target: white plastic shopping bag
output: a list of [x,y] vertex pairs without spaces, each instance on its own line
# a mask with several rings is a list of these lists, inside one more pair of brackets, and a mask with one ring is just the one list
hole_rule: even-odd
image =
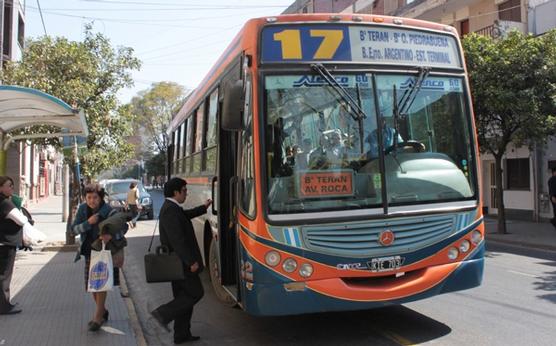
[[105,249],[105,245],[103,241],[102,250],[100,251],[92,250],[89,271],[88,288],[88,292],[102,292],[112,290],[113,286],[114,277],[111,251]]
[[42,232],[33,226],[29,223],[25,223],[23,227],[23,243],[25,246],[29,246],[38,245],[38,243],[45,241],[46,237],[46,235]]

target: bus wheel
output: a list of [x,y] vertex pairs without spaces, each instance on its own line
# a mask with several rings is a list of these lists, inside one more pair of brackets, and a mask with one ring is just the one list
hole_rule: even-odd
[[209,272],[212,285],[214,291],[219,301],[221,301],[225,306],[233,307],[237,305],[236,301],[222,286],[220,282],[220,276],[218,262],[218,249],[216,241],[212,240],[211,242],[209,254]]

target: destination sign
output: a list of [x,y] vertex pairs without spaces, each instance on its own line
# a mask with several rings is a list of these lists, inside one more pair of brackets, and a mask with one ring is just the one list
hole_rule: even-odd
[[458,46],[453,36],[431,32],[388,27],[364,26],[311,24],[309,25],[280,25],[264,27],[262,34],[262,63],[269,63],[329,61],[403,65],[457,68],[462,68],[462,62],[458,53]]
[[353,195],[353,171],[346,171],[312,172],[310,171],[299,174],[299,196],[302,198],[337,197],[342,196],[349,196]]

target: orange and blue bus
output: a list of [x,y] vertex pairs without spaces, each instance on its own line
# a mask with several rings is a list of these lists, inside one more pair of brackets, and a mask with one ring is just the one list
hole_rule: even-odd
[[482,281],[484,258],[484,229],[479,187],[478,150],[471,99],[462,50],[456,30],[451,26],[411,19],[369,15],[335,14],[309,14],[259,18],[248,21],[174,118],[169,126],[168,173],[188,180],[188,206],[197,205],[210,196],[216,201],[207,215],[195,219],[194,226],[217,297],[227,304],[238,305],[253,315],[282,315],[371,308],[413,301],[444,293],[477,287]]

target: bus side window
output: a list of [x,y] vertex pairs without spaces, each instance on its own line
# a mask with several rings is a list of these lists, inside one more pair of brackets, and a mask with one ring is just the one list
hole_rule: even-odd
[[246,100],[244,114],[245,129],[242,133],[241,138],[241,161],[239,181],[240,181],[240,189],[239,193],[241,209],[249,216],[255,216],[255,178],[254,155],[254,147],[252,125],[252,112],[249,101],[251,92],[249,76],[246,76]]
[[217,128],[216,124],[217,122],[218,100],[218,87],[210,95],[208,99],[208,106],[206,126],[205,125],[206,133],[206,138],[205,143],[206,147],[204,148],[205,154],[205,161],[204,170],[210,174],[214,174],[216,169],[217,149]]

